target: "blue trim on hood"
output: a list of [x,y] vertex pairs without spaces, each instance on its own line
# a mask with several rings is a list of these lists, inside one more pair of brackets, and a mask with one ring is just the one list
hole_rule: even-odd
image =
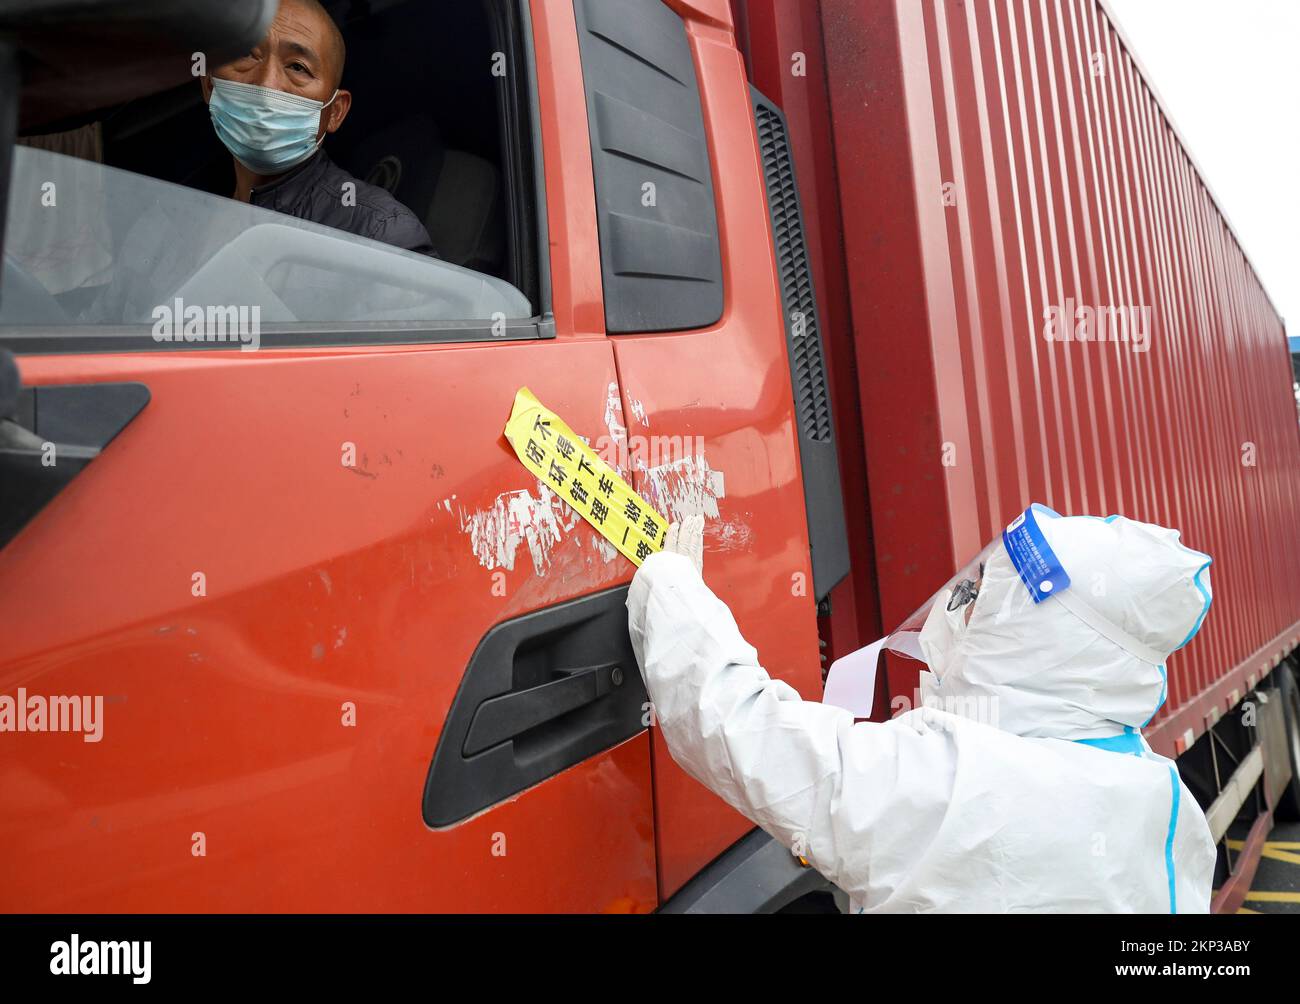
[[1115,736],[1091,739],[1085,739],[1073,740],[1078,743],[1100,749],[1127,755],[1143,756],[1146,751],[1139,733],[1135,731],[1127,731]]
[[1209,611],[1212,601],[1212,597],[1207,591],[1201,579],[1202,574],[1211,566],[1213,559],[1203,553],[1187,550],[1206,558],[1205,562],[1194,575],[1193,582],[1201,593],[1204,599],[1204,608],[1188,634],[1175,649],[1176,651],[1187,645],[1199,631]]
[[1167,669],[1165,664],[1161,664],[1158,668],[1162,678],[1162,688],[1156,704],[1151,714],[1142,724],[1142,728],[1146,727],[1164,705],[1167,699],[1168,683]]

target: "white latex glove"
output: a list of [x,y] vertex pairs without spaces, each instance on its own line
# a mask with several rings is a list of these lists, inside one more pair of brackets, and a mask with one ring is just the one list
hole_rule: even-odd
[[691,561],[697,571],[702,575],[703,555],[703,540],[704,518],[702,514],[688,516],[680,522],[673,522],[668,529],[664,551],[683,555]]

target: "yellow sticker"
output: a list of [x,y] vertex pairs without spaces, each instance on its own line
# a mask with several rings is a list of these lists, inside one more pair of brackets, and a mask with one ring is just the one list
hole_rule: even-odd
[[639,566],[645,558],[664,547],[668,523],[603,460],[554,413],[548,409],[525,387],[517,392],[512,412],[505,429],[505,435],[523,465],[573,508],[625,556]]

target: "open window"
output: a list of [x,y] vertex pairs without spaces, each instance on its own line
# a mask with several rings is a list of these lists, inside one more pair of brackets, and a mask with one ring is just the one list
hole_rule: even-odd
[[325,140],[326,155],[359,181],[380,187],[413,213],[430,234],[437,258],[375,242],[314,221],[233,200],[232,158],[215,136],[197,80],[88,114],[47,123],[21,135],[13,163],[0,295],[0,344],[21,352],[228,347],[227,328],[257,322],[260,345],[533,338],[549,333],[539,146],[536,141],[527,3],[516,0],[431,4],[417,0],[338,0],[325,3],[346,37],[348,57],[342,85],[353,92],[353,109],[339,131]]

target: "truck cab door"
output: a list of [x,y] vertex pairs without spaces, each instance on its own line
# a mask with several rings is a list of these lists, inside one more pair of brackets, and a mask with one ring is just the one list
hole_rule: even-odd
[[[26,148],[15,150],[0,317],[0,344],[17,354],[22,385],[4,419],[11,462],[30,478],[0,552],[0,695],[86,711],[79,721],[24,715],[25,731],[0,733],[0,908],[28,911],[638,911],[657,904],[649,743],[622,603],[631,566],[516,460],[502,434],[517,389],[525,385],[592,441],[623,427],[614,352],[603,326],[594,206],[570,165],[587,154],[586,134],[572,131],[573,99],[582,95],[572,28],[557,35],[553,4],[500,4],[495,50],[507,53],[502,168],[523,204],[509,224],[537,263],[532,281],[515,283],[94,162]],[[188,221],[156,275],[180,268],[180,279],[132,289],[154,327],[124,310],[105,323],[73,310],[116,289],[132,254],[144,219],[157,248],[173,237],[157,220]],[[84,264],[79,279],[46,267],[51,247]],[[186,265],[185,237],[203,233],[212,248]],[[233,308],[237,328],[216,339],[215,309]],[[58,181],[58,209],[41,206],[43,184]],[[75,255],[104,254],[107,271]]]
[[[657,0],[575,0],[599,221],[604,313],[617,360],[626,430],[626,454],[639,492],[669,519],[705,514],[705,581],[728,605],[769,671],[815,701],[821,697],[816,604],[848,568],[829,399],[791,169],[767,119],[761,150],[755,112],[725,1],[661,3]],[[665,900],[753,826],[675,766],[656,730],[653,745],[659,887]]]

